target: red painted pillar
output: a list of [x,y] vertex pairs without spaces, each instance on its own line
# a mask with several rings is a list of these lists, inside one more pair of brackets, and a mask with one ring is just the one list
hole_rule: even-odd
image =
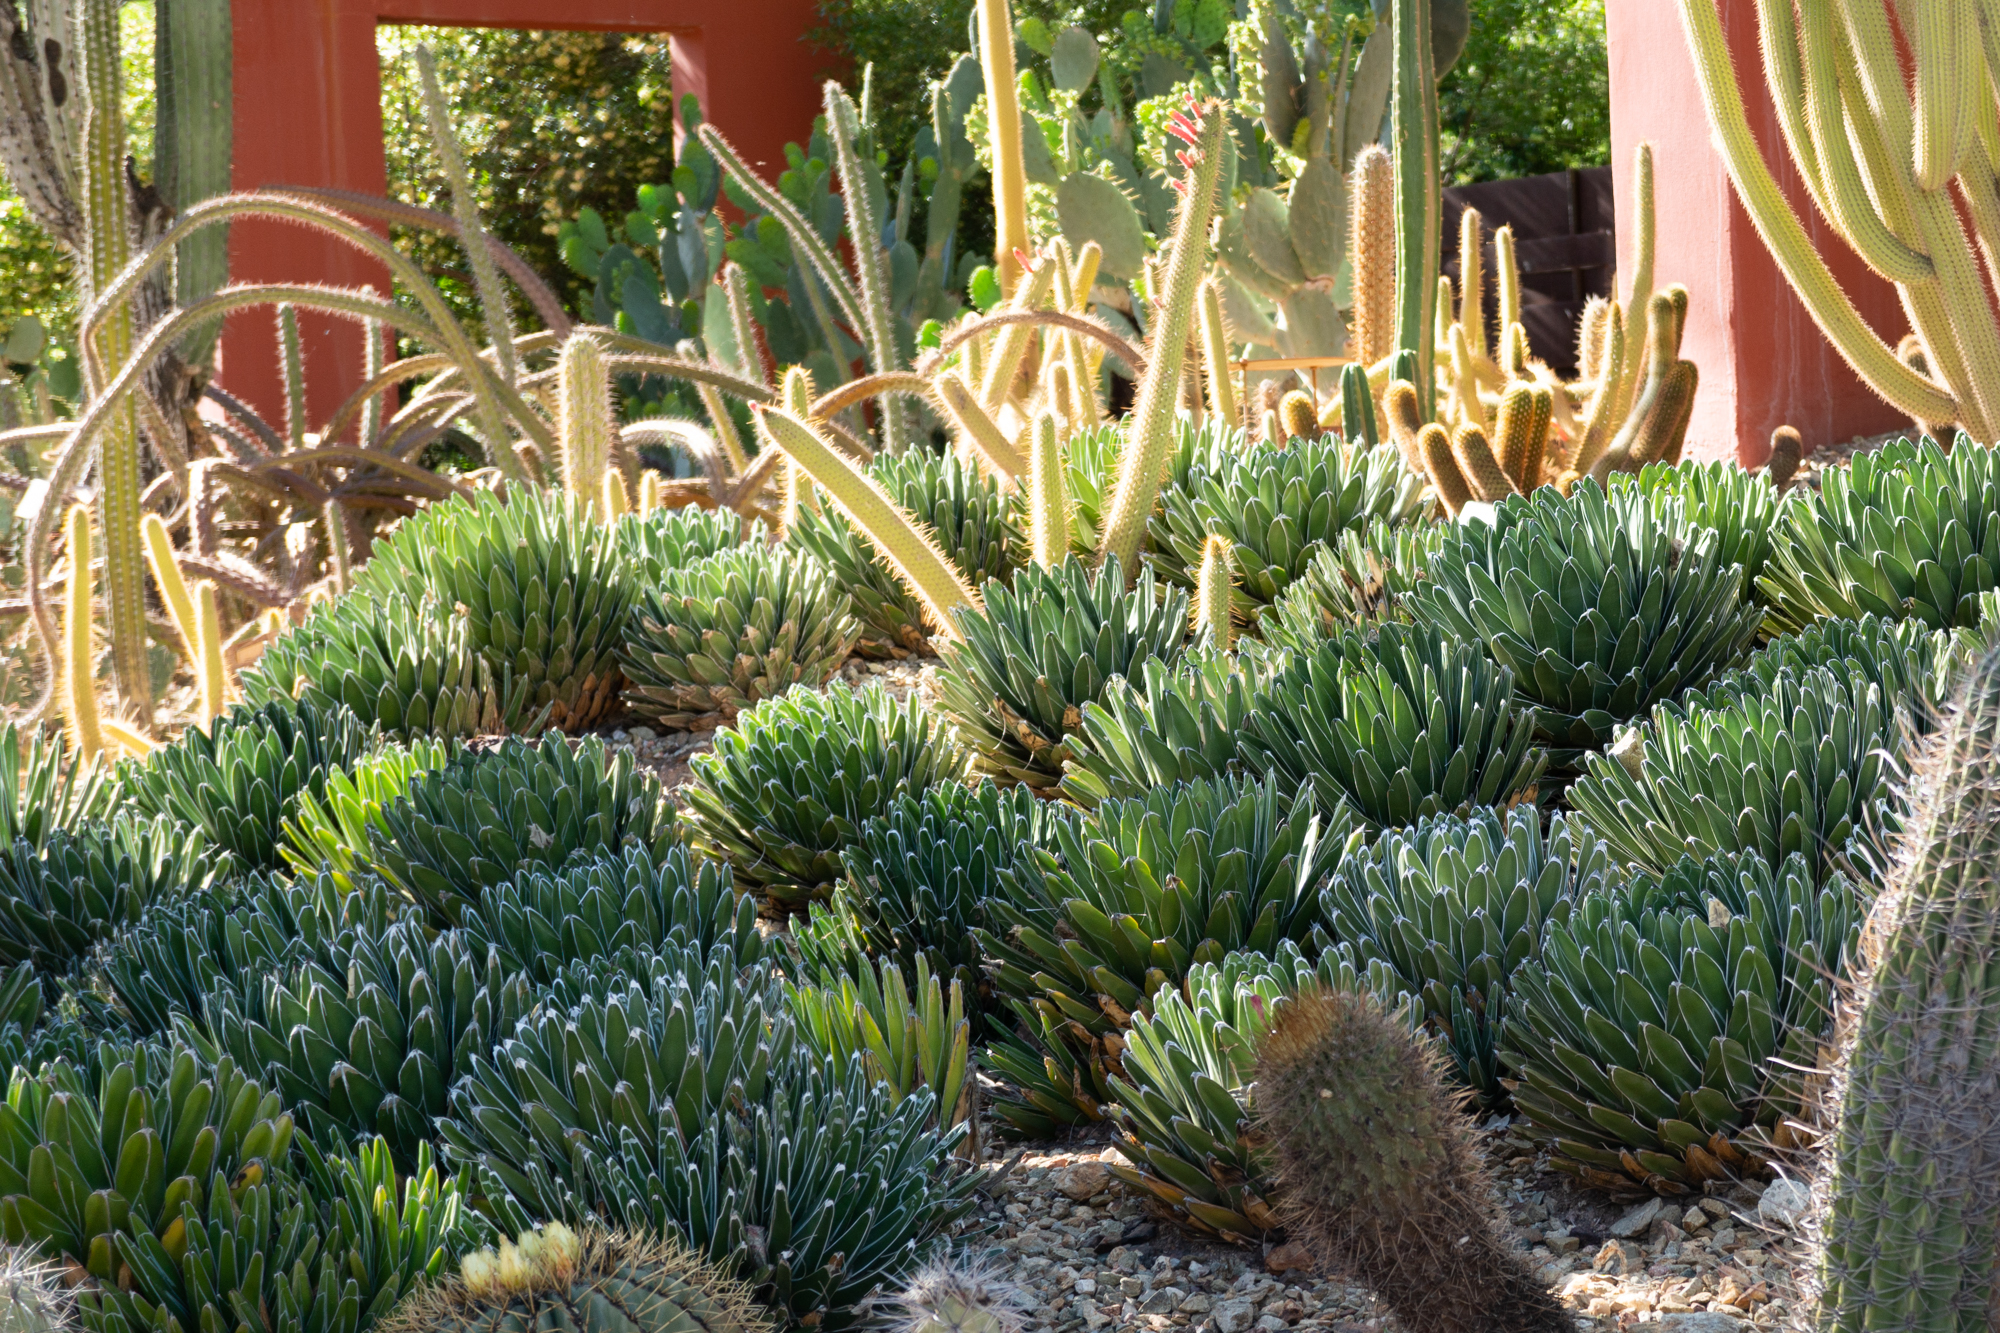
[[[1783,423],[1800,429],[1808,449],[1894,428],[1906,421],[1862,383],[1823,336],[1782,276],[1739,202],[1717,151],[1681,26],[1678,0],[1607,0],[1607,14],[1620,272],[1631,272],[1636,210],[1630,166],[1637,143],[1653,143],[1656,178],[1657,253],[1655,286],[1683,282],[1691,292],[1682,354],[1700,365],[1701,378],[1686,448],[1691,457],[1734,457],[1751,468],[1766,461],[1771,429]],[[1892,345],[1909,328],[1893,286],[1871,273],[1816,211],[1790,161],[1761,70],[1754,0],[1700,0],[1718,4],[1752,127],[1777,178],[1818,249],[1865,319]]]
[[[782,144],[805,139],[818,108],[826,58],[805,40],[818,19],[814,0],[521,0],[236,0],[233,23],[236,56],[233,183],[238,191],[281,186],[328,186],[380,195],[385,189],[375,28],[386,22],[548,29],[667,32],[671,40],[675,97],[689,92],[753,165],[770,175],[783,165]],[[324,283],[389,291],[388,270],[350,245],[291,224],[250,220],[233,225],[230,241],[231,279],[237,282]],[[231,316],[222,339],[219,382],[282,428],[284,399],[273,312],[263,307]],[[361,381],[364,344],[352,320],[301,313],[310,418],[322,422]]]

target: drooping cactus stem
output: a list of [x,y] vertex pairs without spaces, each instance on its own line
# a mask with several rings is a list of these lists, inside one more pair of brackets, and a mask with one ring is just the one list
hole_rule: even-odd
[[610,375],[601,344],[588,331],[578,330],[563,344],[558,361],[558,426],[559,470],[565,492],[588,508],[598,508],[602,494],[602,479],[610,464],[615,425],[612,412]]
[[1021,281],[1021,265],[1017,255],[1026,253],[1030,247],[1026,200],[1026,174],[1014,55],[1014,34],[1008,0],[976,0],[980,64],[984,78],[988,131],[991,150],[995,228],[995,267],[1003,294],[1012,295]]
[[1225,650],[1233,646],[1232,602],[1235,575],[1233,547],[1229,539],[1218,534],[1212,534],[1206,539],[1198,572],[1193,611],[1193,626],[1195,635],[1218,648]]
[[1116,557],[1123,569],[1137,570],[1137,547],[1155,503],[1173,445],[1174,416],[1198,288],[1207,265],[1208,234],[1218,185],[1227,114],[1220,105],[1192,108],[1199,121],[1177,114],[1176,134],[1194,146],[1181,157],[1185,169],[1179,183],[1183,193],[1177,214],[1161,297],[1154,306],[1146,372],[1138,388],[1113,494],[1106,512],[1100,561]]
[[1017,451],[963,380],[956,373],[948,372],[934,380],[933,389],[966,440],[985,460],[992,469],[1010,478],[1020,477],[1026,468]]
[[62,703],[73,749],[79,763],[87,763],[102,751],[104,742],[95,690],[93,629],[92,550],[89,508],[80,504],[72,506],[67,516],[66,539],[68,570],[64,619],[64,649],[60,663],[63,683]]
[[954,642],[962,639],[955,611],[978,606],[978,596],[966,583],[953,562],[913,517],[896,505],[880,485],[822,437],[805,419],[783,411],[760,406],[755,410],[758,427],[769,447],[779,449],[804,469],[838,509],[868,538],[892,569],[916,595],[935,631]]
[[[980,391],[980,400],[991,411],[997,411],[1013,388],[1034,333],[1032,326],[1021,323],[1006,326],[998,334]],[[1010,308],[1020,311],[1032,311],[1043,308],[1053,288],[1054,270],[1052,263],[1045,258],[1032,269],[1017,286]]]
[[1069,548],[1071,503],[1061,455],[1057,424],[1051,415],[1043,414],[1035,421],[1028,479],[1031,557],[1035,563],[1050,569],[1060,566],[1067,556]]
[[1239,429],[1243,423],[1237,394],[1227,328],[1222,310],[1220,277],[1212,275],[1203,282],[1201,290],[1200,328],[1210,410],[1226,426]]

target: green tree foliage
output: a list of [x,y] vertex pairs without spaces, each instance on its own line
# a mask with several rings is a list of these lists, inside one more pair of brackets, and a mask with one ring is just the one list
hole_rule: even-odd
[[1604,0],[1474,0],[1471,34],[1464,54],[1440,88],[1442,175],[1451,184],[1511,178],[1610,163],[1610,119]]

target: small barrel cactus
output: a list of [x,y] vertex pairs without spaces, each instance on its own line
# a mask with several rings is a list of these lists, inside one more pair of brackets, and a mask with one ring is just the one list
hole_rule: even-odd
[[899,1316],[888,1325],[895,1333],[1018,1333],[1025,1323],[1024,1314],[1032,1303],[1025,1290],[975,1258],[953,1256],[920,1269],[893,1304]]
[[1257,1100],[1283,1194],[1282,1217],[1321,1265],[1352,1274],[1372,1287],[1408,1327],[1434,1333],[1569,1333],[1574,1323],[1504,1238],[1488,1175],[1462,1108],[1465,1094],[1449,1087],[1438,1047],[1413,1038],[1406,1023],[1365,993],[1329,989],[1305,993],[1283,1008],[1258,1048]]
[[460,1278],[429,1286],[399,1307],[377,1333],[639,1333],[768,1333],[770,1322],[750,1301],[743,1286],[674,1244],[615,1233],[578,1234],[556,1222],[492,1249],[477,1250],[462,1261]]
[[62,1282],[60,1265],[41,1260],[32,1248],[0,1245],[0,1333],[65,1333],[78,1327],[74,1301]]

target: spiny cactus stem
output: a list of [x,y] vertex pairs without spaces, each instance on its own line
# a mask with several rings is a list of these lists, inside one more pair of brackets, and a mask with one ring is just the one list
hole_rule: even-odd
[[727,460],[731,475],[740,477],[747,468],[749,461],[726,400],[715,386],[707,384],[696,385],[698,394],[714,426],[716,438]]
[[1451,439],[1442,425],[1434,422],[1423,426],[1416,436],[1416,447],[1426,475],[1430,478],[1437,496],[1449,515],[1454,516],[1473,498],[1471,490],[1454,457]]
[[1614,429],[1618,388],[1623,378],[1625,349],[1623,309],[1616,301],[1608,303],[1603,339],[1604,359],[1600,365],[1597,385],[1586,414],[1584,431],[1571,462],[1571,467],[1580,474],[1589,474],[1610,443]]
[[190,662],[199,662],[195,639],[195,607],[175,557],[170,535],[163,519],[156,514],[147,514],[141,521],[142,535],[149,564],[170,619],[188,649]]
[[92,638],[92,549],[89,508],[80,504],[72,506],[67,516],[67,552],[69,567],[64,618],[63,705],[77,762],[86,764],[103,750],[104,742],[94,685],[94,650]]
[[984,78],[988,132],[991,146],[994,208],[996,225],[995,266],[1003,294],[1013,296],[1022,278],[1019,256],[1030,249],[1026,199],[1026,175],[1014,56],[1014,34],[1008,0],[976,0],[980,48],[979,59]]
[[1352,182],[1351,231],[1354,303],[1353,316],[1358,358],[1368,366],[1390,356],[1396,348],[1395,184],[1393,162],[1381,146],[1371,143],[1355,160]]
[[901,509],[875,481],[819,435],[807,421],[783,411],[760,406],[756,410],[758,425],[768,444],[802,466],[838,508],[872,541],[889,565],[917,597],[938,634],[957,643],[963,639],[955,614],[962,609],[977,609],[980,601],[953,563],[909,514]]
[[289,302],[280,302],[277,307],[280,355],[286,392],[286,421],[288,444],[293,451],[305,449],[308,424],[304,365],[296,306]]
[[1520,276],[1515,247],[1515,236],[1510,223],[1497,228],[1494,236],[1496,293],[1499,326],[1504,333],[1520,322],[1521,308]]
[[[1634,151],[1634,190],[1637,206],[1635,233],[1635,261],[1631,286],[1624,304],[1626,312],[1648,311],[1653,293],[1656,235],[1654,168],[1651,143],[1641,142]],[[1628,319],[1625,331],[1623,369],[1615,410],[1620,423],[1630,413],[1639,386],[1641,370],[1640,343],[1647,331]]]
[[1483,251],[1483,218],[1477,209],[1466,208],[1460,218],[1460,292],[1459,324],[1463,328],[1469,349],[1475,356],[1485,356],[1487,351],[1487,331],[1484,307],[1485,291]]
[[1240,429],[1242,423],[1240,406],[1236,389],[1227,328],[1222,311],[1220,277],[1211,274],[1203,283],[1201,290],[1200,330],[1211,411],[1227,426]]
[[558,357],[558,426],[559,470],[564,490],[588,510],[601,506],[604,475],[609,467],[615,426],[612,413],[610,374],[602,347],[591,333],[578,329],[564,344]]
[[501,379],[510,387],[518,381],[511,316],[506,291],[488,245],[471,180],[437,76],[435,56],[428,45],[418,45],[414,54],[419,73],[423,103],[433,144],[451,190],[453,210],[459,227],[461,244],[469,260],[476,293]]
[[[854,106],[837,80],[827,80],[822,92],[844,199],[851,221],[852,253],[871,365],[878,374],[904,368],[894,334],[886,253],[881,246],[882,222],[871,184],[875,175],[874,162],[864,163],[859,148],[861,129]],[[885,395],[880,403],[884,446],[890,453],[901,453],[909,444],[907,412],[898,395]]]
[[638,512],[642,517],[651,515],[662,507],[663,497],[661,475],[649,468],[642,473],[638,506]]
[[[363,321],[364,354],[363,383],[372,383],[383,371],[384,326],[379,319],[371,318]],[[374,447],[381,432],[383,399],[381,393],[369,396],[362,409],[360,429],[361,444],[365,447]],[[364,294],[372,298],[375,294],[373,287],[363,287]]]
[[1199,125],[1194,127],[1195,147],[1181,181],[1185,191],[1179,207],[1161,300],[1153,307],[1147,369],[1138,390],[1111,502],[1107,508],[1099,561],[1116,558],[1124,569],[1137,570],[1137,548],[1155,503],[1173,444],[1173,421],[1197,291],[1207,264],[1208,231],[1218,185],[1227,113],[1219,104],[1203,108]]
[[1039,415],[1035,423],[1028,481],[1030,513],[1031,559],[1048,570],[1060,566],[1068,554],[1071,504],[1061,455],[1058,423],[1047,413]]
[[216,589],[212,581],[202,580],[195,589],[195,629],[194,646],[200,683],[200,704],[203,724],[211,722],[222,713],[226,701],[227,679]]
[[1395,60],[1392,93],[1392,133],[1394,152],[1397,289],[1397,348],[1414,351],[1418,362],[1414,382],[1427,417],[1434,401],[1432,322],[1437,305],[1437,263],[1440,221],[1439,128],[1430,0],[1395,0],[1392,7]]
[[1206,540],[1198,573],[1196,595],[1193,608],[1195,633],[1217,647],[1225,650],[1233,646],[1232,602],[1235,573],[1232,543],[1225,537],[1212,533]]
[[[1034,332],[1033,326],[1025,322],[1004,325],[997,339],[980,388],[980,400],[990,411],[997,411],[1009,394],[1018,375]],[[1044,257],[1017,286],[1011,305],[1014,310],[1024,312],[1039,310],[1047,300],[1053,288],[1054,272],[1053,261]]]
[[975,448],[991,467],[1011,480],[1022,476],[1026,468],[1017,451],[963,380],[956,373],[948,372],[934,380],[934,389],[949,414],[958,425],[965,439]]

